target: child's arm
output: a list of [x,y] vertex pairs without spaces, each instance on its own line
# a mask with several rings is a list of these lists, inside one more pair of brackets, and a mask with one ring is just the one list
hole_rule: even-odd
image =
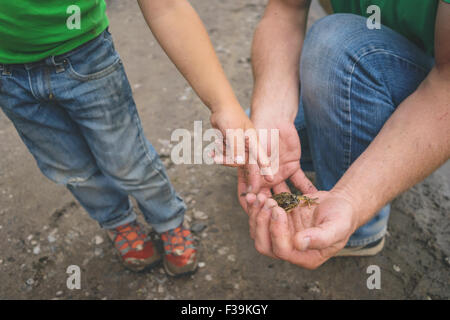
[[[225,135],[225,130],[240,128],[244,130],[251,129],[253,125],[241,107],[227,79],[211,43],[206,30],[198,16],[187,0],[138,0],[142,12],[151,30],[161,46],[204,103],[212,111],[211,124]],[[268,161],[263,154],[259,154],[258,163],[267,166]],[[268,180],[272,178],[267,175]]]
[[213,112],[219,111],[224,108],[241,108],[225,75],[208,36],[207,32],[198,16],[187,0],[138,0],[143,14],[151,30],[161,46],[207,107]]

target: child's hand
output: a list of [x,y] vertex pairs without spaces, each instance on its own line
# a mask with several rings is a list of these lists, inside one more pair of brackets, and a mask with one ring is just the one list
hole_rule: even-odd
[[223,139],[223,144],[215,149],[221,151],[212,155],[216,163],[222,164],[227,166],[238,167],[250,164],[259,167],[267,180],[271,181],[272,175],[270,168],[270,163],[266,151],[260,145],[256,130],[253,124],[239,104],[230,106],[219,110],[212,113],[210,119],[212,126],[221,132]]

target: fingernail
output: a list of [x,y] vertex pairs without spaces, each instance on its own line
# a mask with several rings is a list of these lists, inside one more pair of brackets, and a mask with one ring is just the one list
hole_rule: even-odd
[[310,243],[311,239],[310,237],[306,237],[302,239],[301,246],[301,250],[304,251],[307,249]]
[[251,193],[252,189],[252,187],[250,184],[247,188],[247,193]]

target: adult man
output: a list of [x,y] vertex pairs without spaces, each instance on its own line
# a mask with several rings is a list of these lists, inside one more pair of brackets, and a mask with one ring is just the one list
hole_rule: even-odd
[[[278,128],[280,132],[280,168],[272,183],[258,182],[257,172],[249,165],[247,175],[240,168],[238,186],[241,204],[249,215],[250,233],[260,253],[308,268],[315,268],[334,255],[351,256],[376,254],[382,249],[390,208],[388,203],[397,195],[424,178],[450,157],[450,0],[409,1],[399,0],[385,1],[331,0],[335,13],[316,22],[305,37],[305,30],[309,1],[295,0],[270,0],[255,33],[253,45],[252,59],[255,82],[251,113],[251,119],[257,128]],[[285,179],[290,179],[294,185],[304,193],[320,198],[318,206],[297,208],[287,215],[270,196],[270,189],[276,193],[288,190]],[[378,5],[381,11],[381,29],[367,28],[366,9],[371,5]],[[318,192],[300,169],[315,171]]]

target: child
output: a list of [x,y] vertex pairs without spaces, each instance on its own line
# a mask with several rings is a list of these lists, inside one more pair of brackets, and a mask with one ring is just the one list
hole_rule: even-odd
[[[152,241],[137,222],[128,194],[135,198],[147,221],[160,236],[164,243],[163,262],[168,275],[180,275],[194,272],[197,264],[196,251],[190,230],[184,228],[182,224],[186,206],[174,190],[156,152],[144,135],[126,74],[109,32],[104,0],[45,0],[41,1],[25,0],[20,1],[0,0],[0,106],[15,127],[45,176],[57,183],[65,185],[90,215],[106,230],[125,265],[132,270],[138,271],[157,263],[161,258]],[[205,29],[195,12],[186,0],[140,0],[139,5],[150,28],[165,51],[210,110],[212,125],[223,132],[227,129],[240,128],[245,130],[253,127],[234,95],[215,54]]]

